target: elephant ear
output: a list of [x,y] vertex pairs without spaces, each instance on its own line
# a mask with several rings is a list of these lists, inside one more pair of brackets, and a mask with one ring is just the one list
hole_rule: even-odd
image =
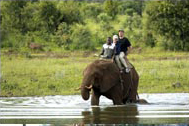
[[102,72],[101,76],[102,74],[101,80],[99,84],[100,90],[102,93],[105,92],[106,92],[111,88],[117,84],[121,83],[120,82],[120,75],[118,67],[113,63],[111,62],[106,62],[99,64],[99,66],[98,66],[101,72]]

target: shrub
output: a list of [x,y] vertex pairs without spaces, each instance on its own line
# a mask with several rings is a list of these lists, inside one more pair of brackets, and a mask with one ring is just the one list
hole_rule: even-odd
[[70,34],[69,30],[70,32],[70,27],[66,22],[62,22],[58,27],[58,30],[56,32],[56,36],[54,36],[54,39],[56,39],[55,42],[59,47],[64,47],[64,49],[69,49],[70,39]]
[[94,45],[91,39],[91,34],[87,27],[84,26],[79,24],[76,24],[71,27],[71,31],[72,31],[70,39],[71,39],[72,45],[71,44],[71,49],[75,50],[82,49],[94,49]]

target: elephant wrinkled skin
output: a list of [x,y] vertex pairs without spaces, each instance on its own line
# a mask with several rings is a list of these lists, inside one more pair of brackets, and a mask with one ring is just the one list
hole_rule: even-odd
[[119,71],[119,69],[116,64],[110,61],[104,60],[97,60],[87,66],[83,73],[83,78],[81,88],[81,93],[82,97],[84,100],[88,100],[90,96],[90,92],[92,89],[91,105],[99,105],[99,99],[101,95],[102,95],[112,100],[114,105],[119,105],[124,104],[129,101],[130,102],[137,102],[137,92],[139,77],[134,67],[131,70],[129,74],[122,73],[122,75]]

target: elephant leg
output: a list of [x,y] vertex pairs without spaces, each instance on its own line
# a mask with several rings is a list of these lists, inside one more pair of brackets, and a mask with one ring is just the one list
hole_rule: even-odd
[[138,93],[137,94],[139,80],[139,77],[135,70],[131,71],[133,72],[131,76],[132,81],[131,79],[132,83],[132,89],[130,93],[130,99],[132,102],[136,102]]
[[123,104],[126,104],[128,98],[124,98],[126,99],[123,99]]
[[113,99],[113,104],[116,105],[123,105],[123,103],[121,99],[122,98],[116,98],[118,99]]
[[119,88],[116,89],[116,87],[114,91],[111,92],[114,92],[112,95],[113,104],[116,105],[122,105],[123,104],[123,100],[122,93],[121,92],[123,91],[117,89],[121,89]]
[[100,94],[94,91],[92,91],[91,104],[92,105],[99,105]]

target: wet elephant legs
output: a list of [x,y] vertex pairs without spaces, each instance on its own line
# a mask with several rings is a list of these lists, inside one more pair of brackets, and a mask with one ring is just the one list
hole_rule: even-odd
[[[130,93],[130,100],[132,100],[132,102],[136,102],[137,100],[137,93],[139,80],[139,76],[135,70],[131,71],[132,85],[132,89]],[[134,78],[134,79],[133,80],[133,78]]]
[[94,91],[92,91],[91,104],[92,105],[99,105],[99,102],[100,94]]
[[116,105],[122,105],[123,103],[123,95],[121,86],[122,85],[118,86],[119,85],[115,86],[108,91],[107,94],[109,94],[105,96],[108,97],[108,98],[113,100],[113,104]]
[[123,103],[121,97],[118,96],[112,99],[113,100],[113,104],[116,105],[123,105]]
[[102,94],[94,90],[92,91],[91,104],[92,105],[99,105],[99,100],[101,95],[102,95],[112,100],[114,105],[122,105],[123,103],[123,98],[122,93],[121,86],[115,86],[108,91],[109,92],[103,93]]

